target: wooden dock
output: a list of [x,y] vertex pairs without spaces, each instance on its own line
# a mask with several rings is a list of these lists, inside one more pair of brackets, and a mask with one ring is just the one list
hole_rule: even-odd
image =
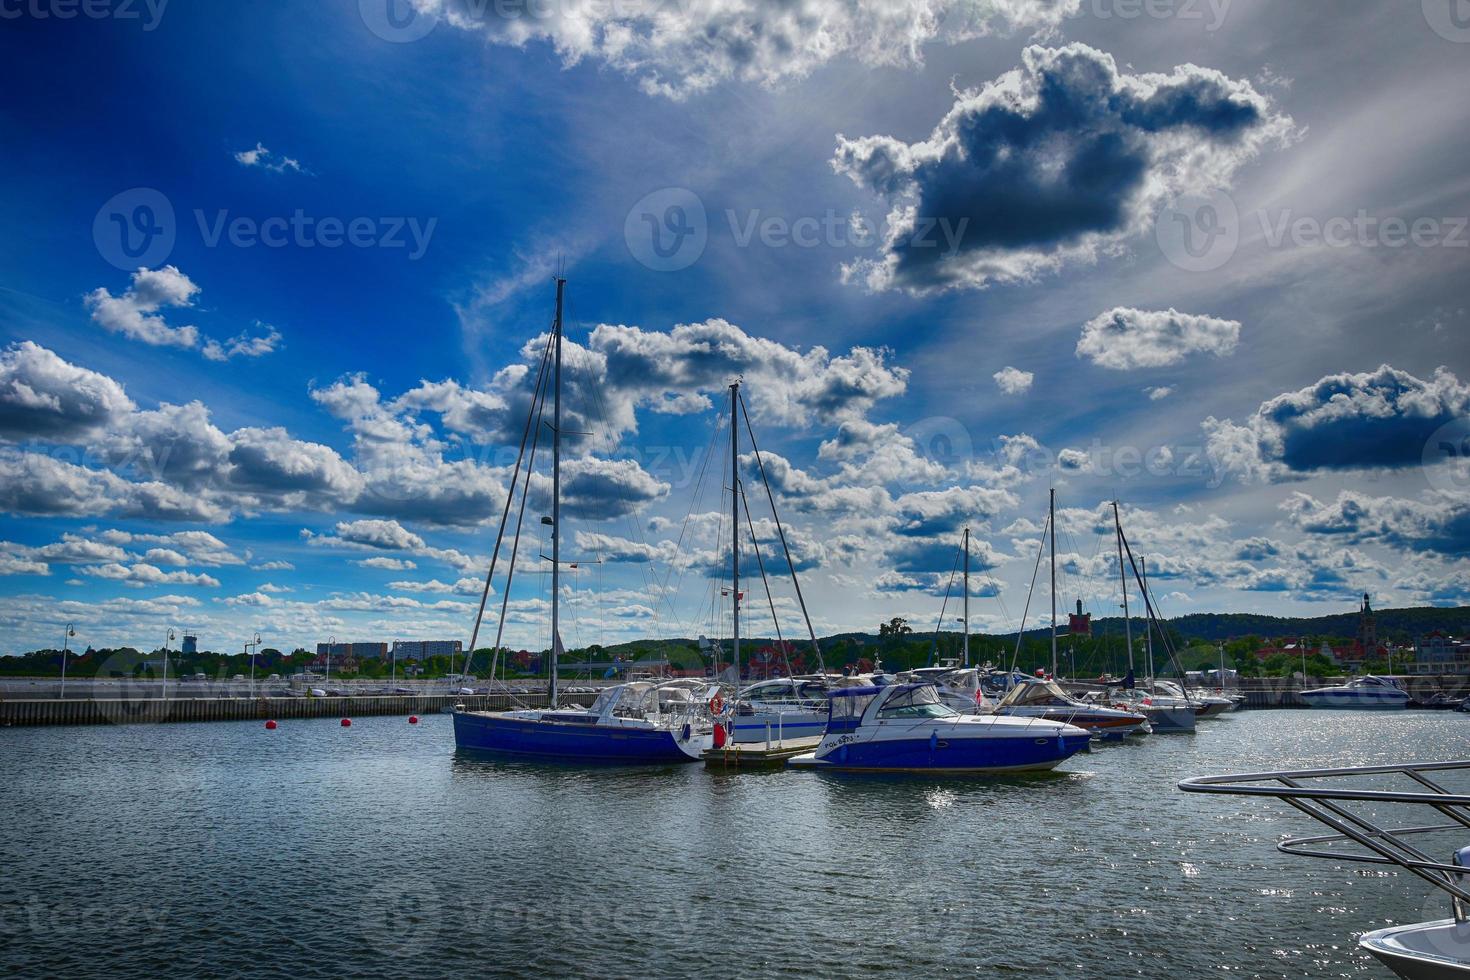
[[702,754],[707,768],[783,768],[787,760],[798,754],[813,751],[821,741],[820,735],[812,737],[787,739],[781,741],[737,744],[729,743],[723,748],[711,748]]

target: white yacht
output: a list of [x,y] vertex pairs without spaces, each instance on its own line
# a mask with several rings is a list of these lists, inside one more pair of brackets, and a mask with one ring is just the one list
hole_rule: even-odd
[[1311,707],[1365,709],[1400,709],[1405,708],[1411,696],[1390,679],[1371,675],[1351,679],[1347,684],[1301,691],[1300,698]]

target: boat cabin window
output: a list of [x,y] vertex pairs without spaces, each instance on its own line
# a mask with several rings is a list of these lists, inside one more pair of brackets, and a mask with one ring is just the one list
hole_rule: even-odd
[[827,730],[828,734],[835,732],[850,732],[857,728],[863,715],[875,696],[879,693],[876,689],[868,688],[867,693],[855,695],[838,694],[830,697]]
[[1016,685],[1001,701],[1001,707],[1009,707],[1027,705],[1059,705],[1073,703],[1071,699],[1053,682],[1038,683],[1034,682],[1027,682]]
[[605,711],[610,703],[618,697],[621,692],[621,687],[613,687],[602,690],[597,696],[590,708],[590,713],[600,715]]
[[931,686],[923,686],[895,694],[879,709],[878,717],[882,719],[911,718],[935,718],[958,717],[958,713],[941,702],[936,689]]

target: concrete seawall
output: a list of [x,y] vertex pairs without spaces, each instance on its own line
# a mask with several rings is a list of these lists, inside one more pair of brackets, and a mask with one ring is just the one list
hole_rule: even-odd
[[[513,707],[545,707],[546,695],[394,695],[305,698],[214,698],[43,700],[0,700],[0,727],[51,725],[151,724],[170,722],[230,721],[330,717],[344,718],[380,715],[426,715],[452,710],[457,703],[471,710],[501,710]],[[594,694],[563,695],[563,705],[588,705],[594,699]]]

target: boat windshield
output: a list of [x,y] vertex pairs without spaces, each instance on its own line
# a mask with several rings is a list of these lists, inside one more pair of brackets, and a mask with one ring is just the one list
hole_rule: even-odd
[[892,695],[879,710],[878,717],[883,719],[898,718],[939,718],[958,717],[958,713],[941,702],[936,687],[924,685]]
[[1072,704],[1073,700],[1066,695],[1064,691],[1053,682],[1022,682],[1015,687],[1000,701],[999,708],[1029,705],[1045,705]]

